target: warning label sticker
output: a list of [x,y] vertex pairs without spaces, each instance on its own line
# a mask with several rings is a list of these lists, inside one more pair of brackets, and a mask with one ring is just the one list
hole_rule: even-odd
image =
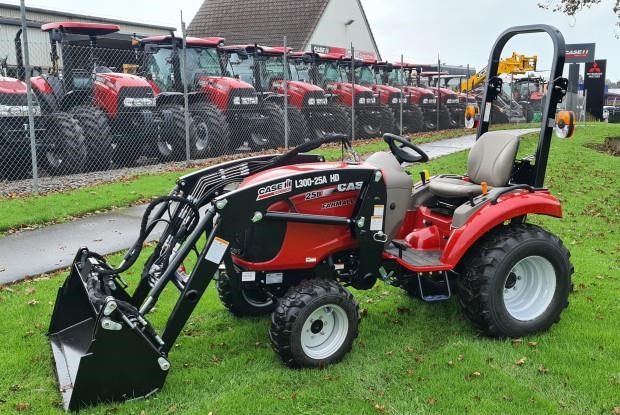
[[225,253],[227,248],[228,248],[229,242],[225,240],[218,237],[215,237],[205,257],[205,259],[216,264],[220,264]]
[[383,229],[383,216],[373,216],[371,217],[370,226],[370,230],[373,231],[378,231]]

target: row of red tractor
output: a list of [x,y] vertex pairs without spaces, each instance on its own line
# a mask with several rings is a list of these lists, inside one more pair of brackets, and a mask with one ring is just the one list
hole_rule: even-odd
[[[148,37],[134,40],[136,74],[120,73],[101,62],[98,56],[97,38],[118,32],[118,25],[71,22],[43,24],[42,30],[49,33],[51,45],[51,68],[48,73],[30,77],[34,94],[34,108],[38,163],[50,174],[65,174],[133,164],[142,157],[157,158],[163,161],[180,160],[187,156],[196,159],[245,150],[260,150],[284,146],[285,129],[288,125],[289,147],[334,132],[361,138],[379,137],[383,133],[401,132],[410,133],[461,126],[467,101],[466,96],[438,86],[424,85],[422,79],[430,79],[431,73],[421,73],[418,65],[349,58],[341,54],[297,52],[279,47],[244,45],[224,46],[224,38],[188,38],[183,49],[183,40],[172,35]],[[15,177],[30,170],[31,158],[27,125],[26,75],[21,54],[21,31],[15,38],[18,64],[17,79],[4,77],[0,81],[0,97],[6,105],[0,107],[8,115],[0,117],[0,145],[13,151],[3,151],[3,175]],[[186,74],[190,115],[186,121],[184,109],[183,61]],[[189,125],[189,149],[186,145],[186,125]],[[288,123],[284,119],[284,109],[287,101]]]

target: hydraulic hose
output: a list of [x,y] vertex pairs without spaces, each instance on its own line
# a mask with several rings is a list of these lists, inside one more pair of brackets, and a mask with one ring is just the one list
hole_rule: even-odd
[[[149,204],[142,218],[139,236],[131,248],[126,254],[118,268],[102,269],[98,270],[98,273],[103,276],[113,275],[121,273],[130,268],[135,262],[143,249],[144,243],[149,235],[158,223],[158,219],[162,216],[165,211],[166,207],[164,206],[158,211],[153,221],[149,221],[152,211],[160,204],[172,202],[177,202],[189,208],[193,213],[195,218],[199,218],[200,214],[197,206],[186,198],[170,195],[162,197],[156,199]],[[190,233],[199,221],[194,220],[191,227],[188,229]]]

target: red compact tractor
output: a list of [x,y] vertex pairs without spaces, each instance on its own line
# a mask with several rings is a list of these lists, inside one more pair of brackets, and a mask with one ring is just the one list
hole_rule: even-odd
[[[480,331],[492,337],[518,337],[546,330],[557,322],[568,301],[573,270],[569,252],[558,237],[527,221],[531,215],[562,216],[561,202],[543,185],[554,127],[569,136],[575,119],[555,112],[566,92],[568,81],[562,77],[565,51],[563,36],[557,29],[544,25],[510,28],[497,40],[489,60],[489,74],[477,139],[469,155],[466,174],[421,175],[421,182],[414,183],[401,164],[425,162],[429,157],[408,139],[390,134],[383,135],[390,151],[376,153],[361,161],[344,135],[334,135],[305,143],[282,155],[264,155],[221,163],[181,177],[170,194],[153,201],[145,212],[138,239],[117,268],[85,247],[77,252],[70,274],[58,292],[49,332],[65,408],[73,410],[98,402],[143,397],[160,390],[171,367],[169,352],[212,279],[216,279],[226,306],[239,315],[272,312],[269,336],[273,348],[286,365],[297,367],[320,367],[340,361],[350,351],[359,332],[360,313],[357,303],[345,286],[369,290],[378,280],[402,288],[410,295],[426,301],[446,300],[456,292],[465,314]],[[546,32],[554,43],[554,55],[546,104],[536,154],[523,158],[518,157],[519,137],[505,132],[490,132],[487,110],[501,89],[501,80],[496,75],[500,53],[508,40],[519,33]],[[122,274],[136,262],[150,232],[161,222],[167,226],[146,262],[135,290],[130,294]],[[157,332],[147,319],[166,288],[180,292],[162,333]],[[328,142],[341,143],[350,154],[342,161],[326,162],[322,156],[307,153]]]
[[423,117],[423,130],[430,131],[437,129],[437,99],[432,90],[418,86],[415,81],[418,70],[422,66],[409,63],[393,63],[393,69],[388,75],[388,83],[393,86],[398,88],[402,88],[405,93],[410,104],[416,106],[421,110]]
[[198,157],[228,152],[243,146],[255,150],[276,147],[281,143],[284,132],[283,116],[279,108],[262,104],[253,85],[233,75],[232,68],[222,60],[221,48],[225,39],[217,37],[205,38],[190,37],[186,39],[187,50],[183,51],[183,39],[171,35],[142,38],[139,43],[139,49],[143,51],[141,69],[142,73],[147,77],[158,95],[158,99],[182,99],[183,86],[182,81],[182,56],[185,52],[187,60],[187,76],[190,108],[196,128],[196,138],[193,142],[192,151]]
[[[42,30],[50,34],[52,67],[50,73],[32,78],[33,88],[44,114],[62,112],[70,114],[78,120],[86,138],[80,142],[73,142],[75,163],[81,155],[85,155],[84,164],[91,168],[106,168],[112,159],[121,164],[131,164],[142,155],[157,156],[163,160],[181,159],[184,154],[185,145],[184,118],[182,107],[174,105],[157,106],[153,91],[149,83],[140,77],[128,74],[116,73],[98,61],[97,37],[119,32],[119,25],[75,22],[56,22],[42,25]],[[86,46],[81,45],[85,38],[88,42]]]

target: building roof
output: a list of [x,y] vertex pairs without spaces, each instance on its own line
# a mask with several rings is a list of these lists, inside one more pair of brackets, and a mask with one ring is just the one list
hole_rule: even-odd
[[[165,31],[176,30],[176,28],[171,26],[166,26],[158,24],[152,24],[143,22],[139,22],[121,19],[96,16],[77,13],[60,10],[48,9],[26,6],[26,11],[29,12],[47,14],[53,16],[57,16],[61,18],[66,17],[78,19],[106,21],[112,23],[146,27],[154,29],[159,29]],[[0,9],[20,10],[20,6],[16,4],[0,2]],[[30,19],[30,16],[26,17]]]
[[211,35],[224,36],[230,44],[258,43],[273,46],[282,44],[284,36],[287,36],[288,46],[294,49],[303,49],[307,44],[327,5],[329,0],[220,0],[205,0],[191,22],[187,31],[188,35],[203,37]]

